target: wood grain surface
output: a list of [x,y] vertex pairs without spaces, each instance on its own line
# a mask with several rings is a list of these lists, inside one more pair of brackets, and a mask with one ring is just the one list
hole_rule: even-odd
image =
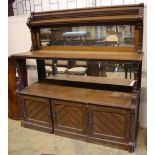
[[40,12],[35,13],[31,13],[31,19],[30,17],[28,21],[27,24],[30,27],[38,26],[53,25],[57,25],[78,24],[76,23],[85,24],[99,23],[120,22],[137,22],[142,21],[143,17],[143,13],[142,9],[144,6],[144,4],[139,4],[135,5],[127,5],[119,6],[121,5],[115,6],[107,6],[87,8],[83,8],[71,9],[54,11]]
[[65,86],[63,85],[50,84],[47,82],[37,82],[28,87],[27,87],[21,91],[20,90],[20,94],[37,96],[49,98],[66,100],[84,103],[88,103],[98,105],[104,105],[113,107],[126,108],[131,108],[132,104],[132,93],[116,92],[112,91],[108,91],[91,89],[82,88]]
[[77,59],[83,60],[87,59],[88,60],[107,60],[130,61],[141,61],[142,59],[142,53],[132,52],[121,52],[97,51],[93,52],[95,51],[61,51],[38,50],[36,51],[26,52],[17,54],[13,54],[12,57],[15,58],[26,58],[35,59],[39,58],[46,59],[74,59],[79,60]]

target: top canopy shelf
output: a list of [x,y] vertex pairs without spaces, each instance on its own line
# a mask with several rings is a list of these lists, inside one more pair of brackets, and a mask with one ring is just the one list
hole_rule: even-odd
[[121,23],[119,22],[128,23],[143,22],[143,12],[144,4],[140,4],[136,5],[128,5],[104,7],[84,8],[72,9],[66,10],[62,10],[43,12],[32,12],[30,17],[27,22],[27,24],[29,27],[44,26],[48,26],[76,24],[90,24],[102,23]]

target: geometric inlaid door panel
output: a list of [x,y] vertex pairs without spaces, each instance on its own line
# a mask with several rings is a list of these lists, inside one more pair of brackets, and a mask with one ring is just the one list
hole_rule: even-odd
[[128,110],[113,108],[97,106],[89,106],[89,119],[91,123],[90,132],[89,132],[91,137],[94,137],[102,139],[116,140],[121,142],[127,142],[129,141],[130,127],[130,111]]
[[32,126],[40,127],[40,128],[48,130],[52,132],[53,129],[52,128],[51,111],[49,99],[45,98],[36,97],[32,96],[23,96],[22,108],[23,114],[23,119],[24,123],[27,123]]
[[54,128],[55,132],[58,131],[65,131],[72,134],[76,134],[86,136],[87,122],[87,118],[88,114],[84,104],[82,104],[74,102],[68,101],[56,100],[52,100],[53,111],[54,117],[53,115],[54,121]]

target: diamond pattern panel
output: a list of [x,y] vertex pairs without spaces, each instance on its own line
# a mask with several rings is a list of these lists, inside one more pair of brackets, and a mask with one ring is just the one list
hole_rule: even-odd
[[27,116],[27,118],[40,121],[45,122],[49,122],[48,113],[48,103],[39,101],[26,99],[25,101],[25,105]]
[[123,114],[115,113],[100,111],[95,111],[93,115],[94,116],[93,119],[93,129],[94,131],[92,132],[102,134],[109,136],[124,137],[125,129],[125,118]]
[[58,125],[74,128],[78,129],[82,129],[83,127],[83,120],[82,116],[83,118],[82,109],[80,107],[65,105],[57,104],[56,107],[57,121],[57,125]]

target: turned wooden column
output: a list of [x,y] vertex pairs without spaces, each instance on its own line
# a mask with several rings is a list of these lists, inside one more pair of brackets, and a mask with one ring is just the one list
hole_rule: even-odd
[[142,34],[143,30],[143,26],[142,23],[137,23],[139,24],[135,25],[135,37],[134,42],[135,50],[141,49],[142,48],[143,36],[143,32]]
[[138,87],[141,88],[141,84],[142,72],[142,60],[139,65],[138,77],[139,81],[138,83]]
[[27,86],[27,74],[26,63],[26,59],[17,59],[16,61],[17,67],[18,79],[17,84],[17,88],[19,91],[23,89],[23,88]]
[[141,62],[139,63],[135,63],[133,64],[134,72],[134,80],[136,80],[134,88],[135,90],[139,90],[141,87],[141,77],[142,67],[142,63]]
[[30,51],[38,50],[37,49],[37,35],[36,31],[31,28],[30,27],[31,37],[31,45],[32,43]]
[[31,46],[30,51],[40,50],[39,49],[41,48],[40,39],[40,29],[39,28],[35,28],[29,27],[30,22],[31,18],[32,17],[28,18],[27,24],[30,30],[31,36]]

